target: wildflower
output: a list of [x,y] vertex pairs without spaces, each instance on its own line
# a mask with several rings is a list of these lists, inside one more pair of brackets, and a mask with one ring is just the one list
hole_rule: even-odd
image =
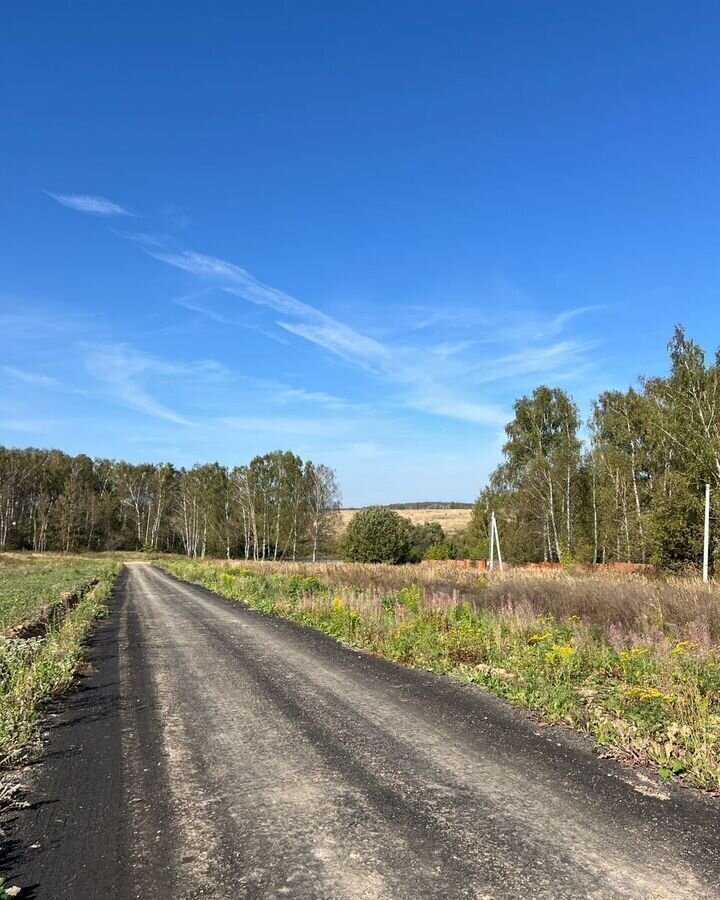
[[633,648],[628,651],[623,651],[620,653],[620,657],[623,662],[631,661],[637,658],[645,656],[649,654],[649,650],[646,648]]
[[577,652],[576,648],[570,645],[560,645],[554,644],[551,650],[546,652],[545,656],[547,660],[552,661],[568,662],[575,656]]
[[543,642],[547,640],[552,637],[552,634],[548,632],[543,634],[535,633],[531,635],[528,639],[528,643],[535,645]]
[[693,651],[697,649],[697,644],[691,641],[686,640],[684,641],[679,641],[675,646],[671,652],[675,654],[680,654]]
[[335,597],[332,602],[332,607],[334,612],[342,612],[346,610],[346,606],[343,600],[339,597]]
[[661,701],[669,703],[675,701],[675,694],[665,694],[658,689],[652,686],[634,686],[627,691],[629,695],[638,699],[643,700]]

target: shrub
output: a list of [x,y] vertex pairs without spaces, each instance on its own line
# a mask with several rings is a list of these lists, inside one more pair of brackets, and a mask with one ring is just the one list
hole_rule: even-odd
[[437,522],[426,522],[411,527],[410,540],[410,548],[408,556],[408,561],[413,562],[418,562],[424,558],[427,551],[431,546],[441,544],[445,541],[445,535],[441,525]]
[[392,510],[374,505],[362,510],[355,515],[349,524],[342,540],[340,550],[343,557],[349,561],[354,562],[400,564],[408,559],[411,544],[412,526],[409,521]]
[[451,551],[451,547],[445,543],[437,543],[429,547],[425,552],[423,558],[425,560],[447,560],[452,558]]

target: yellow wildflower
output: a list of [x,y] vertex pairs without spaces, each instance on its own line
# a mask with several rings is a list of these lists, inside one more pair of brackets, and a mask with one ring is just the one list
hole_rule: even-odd
[[679,641],[673,649],[673,654],[680,654],[686,652],[690,652],[696,650],[698,645],[693,642],[685,640],[686,641]]
[[621,651],[620,656],[621,660],[625,662],[630,661],[636,658],[641,657],[648,655],[649,651],[647,648],[633,648],[629,651]]
[[575,656],[577,652],[576,648],[570,645],[560,645],[554,644],[551,650],[546,653],[546,658],[550,661],[555,661],[568,662]]
[[628,694],[640,700],[658,700],[670,703],[675,700],[675,695],[671,694],[665,694],[658,689],[652,686],[637,686],[629,689]]
[[535,633],[528,638],[528,643],[533,644],[538,644],[543,642],[547,640],[552,637],[552,633],[545,633],[543,634]]

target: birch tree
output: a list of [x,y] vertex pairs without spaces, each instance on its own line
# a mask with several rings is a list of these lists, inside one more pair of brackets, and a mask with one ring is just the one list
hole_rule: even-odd
[[316,561],[319,547],[337,532],[340,503],[340,493],[333,469],[321,464],[317,465],[307,462],[303,473],[304,497],[308,512],[312,562]]

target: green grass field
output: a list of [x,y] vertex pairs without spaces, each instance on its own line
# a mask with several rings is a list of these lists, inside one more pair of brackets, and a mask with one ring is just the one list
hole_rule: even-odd
[[[118,562],[77,557],[46,557],[0,554],[0,764],[12,760],[32,738],[45,702],[70,684],[82,657],[85,640],[95,619],[105,614],[114,579],[121,566]],[[22,627],[40,622],[35,637],[21,637]]]
[[4,554],[0,556],[0,634],[24,622],[31,622],[43,612],[50,612],[62,603],[62,594],[78,590],[78,586],[91,582],[100,572],[104,571],[103,564],[93,559],[78,557],[12,555]]

